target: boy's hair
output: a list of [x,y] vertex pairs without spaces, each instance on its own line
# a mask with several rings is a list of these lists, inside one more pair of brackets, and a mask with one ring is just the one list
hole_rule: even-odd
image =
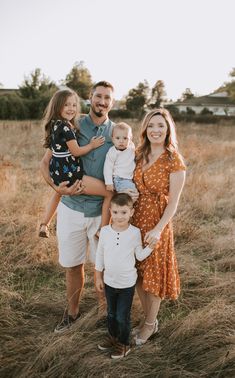
[[132,138],[132,130],[131,126],[124,122],[120,122],[116,124],[113,126],[112,133],[112,137],[113,135],[115,130],[119,129],[120,130],[127,130],[130,134]]
[[106,81],[100,81],[96,83],[95,83],[92,88],[91,91],[91,93],[93,93],[97,87],[101,86],[106,88],[110,88],[112,91],[113,92],[114,92],[114,88],[112,84]]
[[111,200],[111,205],[114,204],[118,206],[127,206],[131,208],[133,208],[133,201],[130,195],[126,193],[115,193]]

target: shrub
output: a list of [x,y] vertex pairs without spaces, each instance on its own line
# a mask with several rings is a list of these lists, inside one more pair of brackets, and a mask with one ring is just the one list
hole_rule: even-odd
[[119,118],[123,119],[128,118],[133,118],[133,112],[129,111],[131,110],[123,109],[114,109],[112,110],[111,110],[109,114],[111,119],[114,118]]
[[194,110],[192,108],[188,107],[186,109],[188,115],[195,115],[196,114]]
[[2,96],[0,96],[0,119],[7,119],[12,120],[27,119],[29,115],[28,109],[26,105],[22,99],[15,93],[11,94],[9,94]]
[[213,114],[213,112],[209,110],[209,109],[205,107],[205,109],[204,107],[200,113],[202,115],[208,115]]

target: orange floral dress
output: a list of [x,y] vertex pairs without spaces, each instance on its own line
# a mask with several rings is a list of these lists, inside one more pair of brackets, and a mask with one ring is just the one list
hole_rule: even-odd
[[[135,211],[132,224],[140,228],[143,240],[146,233],[154,228],[161,218],[168,203],[170,174],[179,171],[186,169],[181,157],[176,151],[170,156],[166,150],[150,167],[142,172],[142,161],[138,162],[134,174],[134,181],[139,192],[139,197],[135,204]],[[176,257],[174,250],[173,232],[171,220],[161,233],[161,237],[154,250],[149,257],[141,262],[137,262],[138,275],[142,277],[143,281],[143,289],[161,298],[177,299],[180,292],[180,282]]]

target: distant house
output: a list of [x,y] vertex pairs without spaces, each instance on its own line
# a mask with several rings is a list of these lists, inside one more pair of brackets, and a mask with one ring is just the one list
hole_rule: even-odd
[[179,109],[179,112],[185,112],[189,111],[189,109],[193,110],[196,114],[200,114],[203,109],[207,109],[215,115],[222,115],[235,116],[235,101],[229,97],[227,92],[222,92],[218,93],[213,93],[209,95],[198,97],[193,97],[189,99],[186,99],[182,101],[178,101],[170,104]]

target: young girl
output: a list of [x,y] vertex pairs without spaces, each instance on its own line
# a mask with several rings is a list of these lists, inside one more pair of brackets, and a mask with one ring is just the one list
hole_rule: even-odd
[[[75,119],[78,115],[79,109],[79,97],[73,90],[69,89],[57,91],[51,99],[45,113],[44,120],[45,136],[44,147],[52,149],[52,157],[50,163],[50,175],[53,183],[57,186],[66,181],[68,186],[72,185],[78,180],[82,180],[83,194],[92,195],[99,195],[104,197],[102,212],[101,226],[108,225],[110,216],[109,211],[110,201],[112,197],[112,193],[106,190],[103,182],[95,178],[85,175],[81,161],[79,157],[104,144],[104,137],[95,137],[91,139],[89,144],[81,147],[77,144],[76,134]],[[47,207],[42,221],[40,225],[39,236],[49,238],[49,224],[55,212],[61,197],[59,193],[55,193],[52,197]]]

